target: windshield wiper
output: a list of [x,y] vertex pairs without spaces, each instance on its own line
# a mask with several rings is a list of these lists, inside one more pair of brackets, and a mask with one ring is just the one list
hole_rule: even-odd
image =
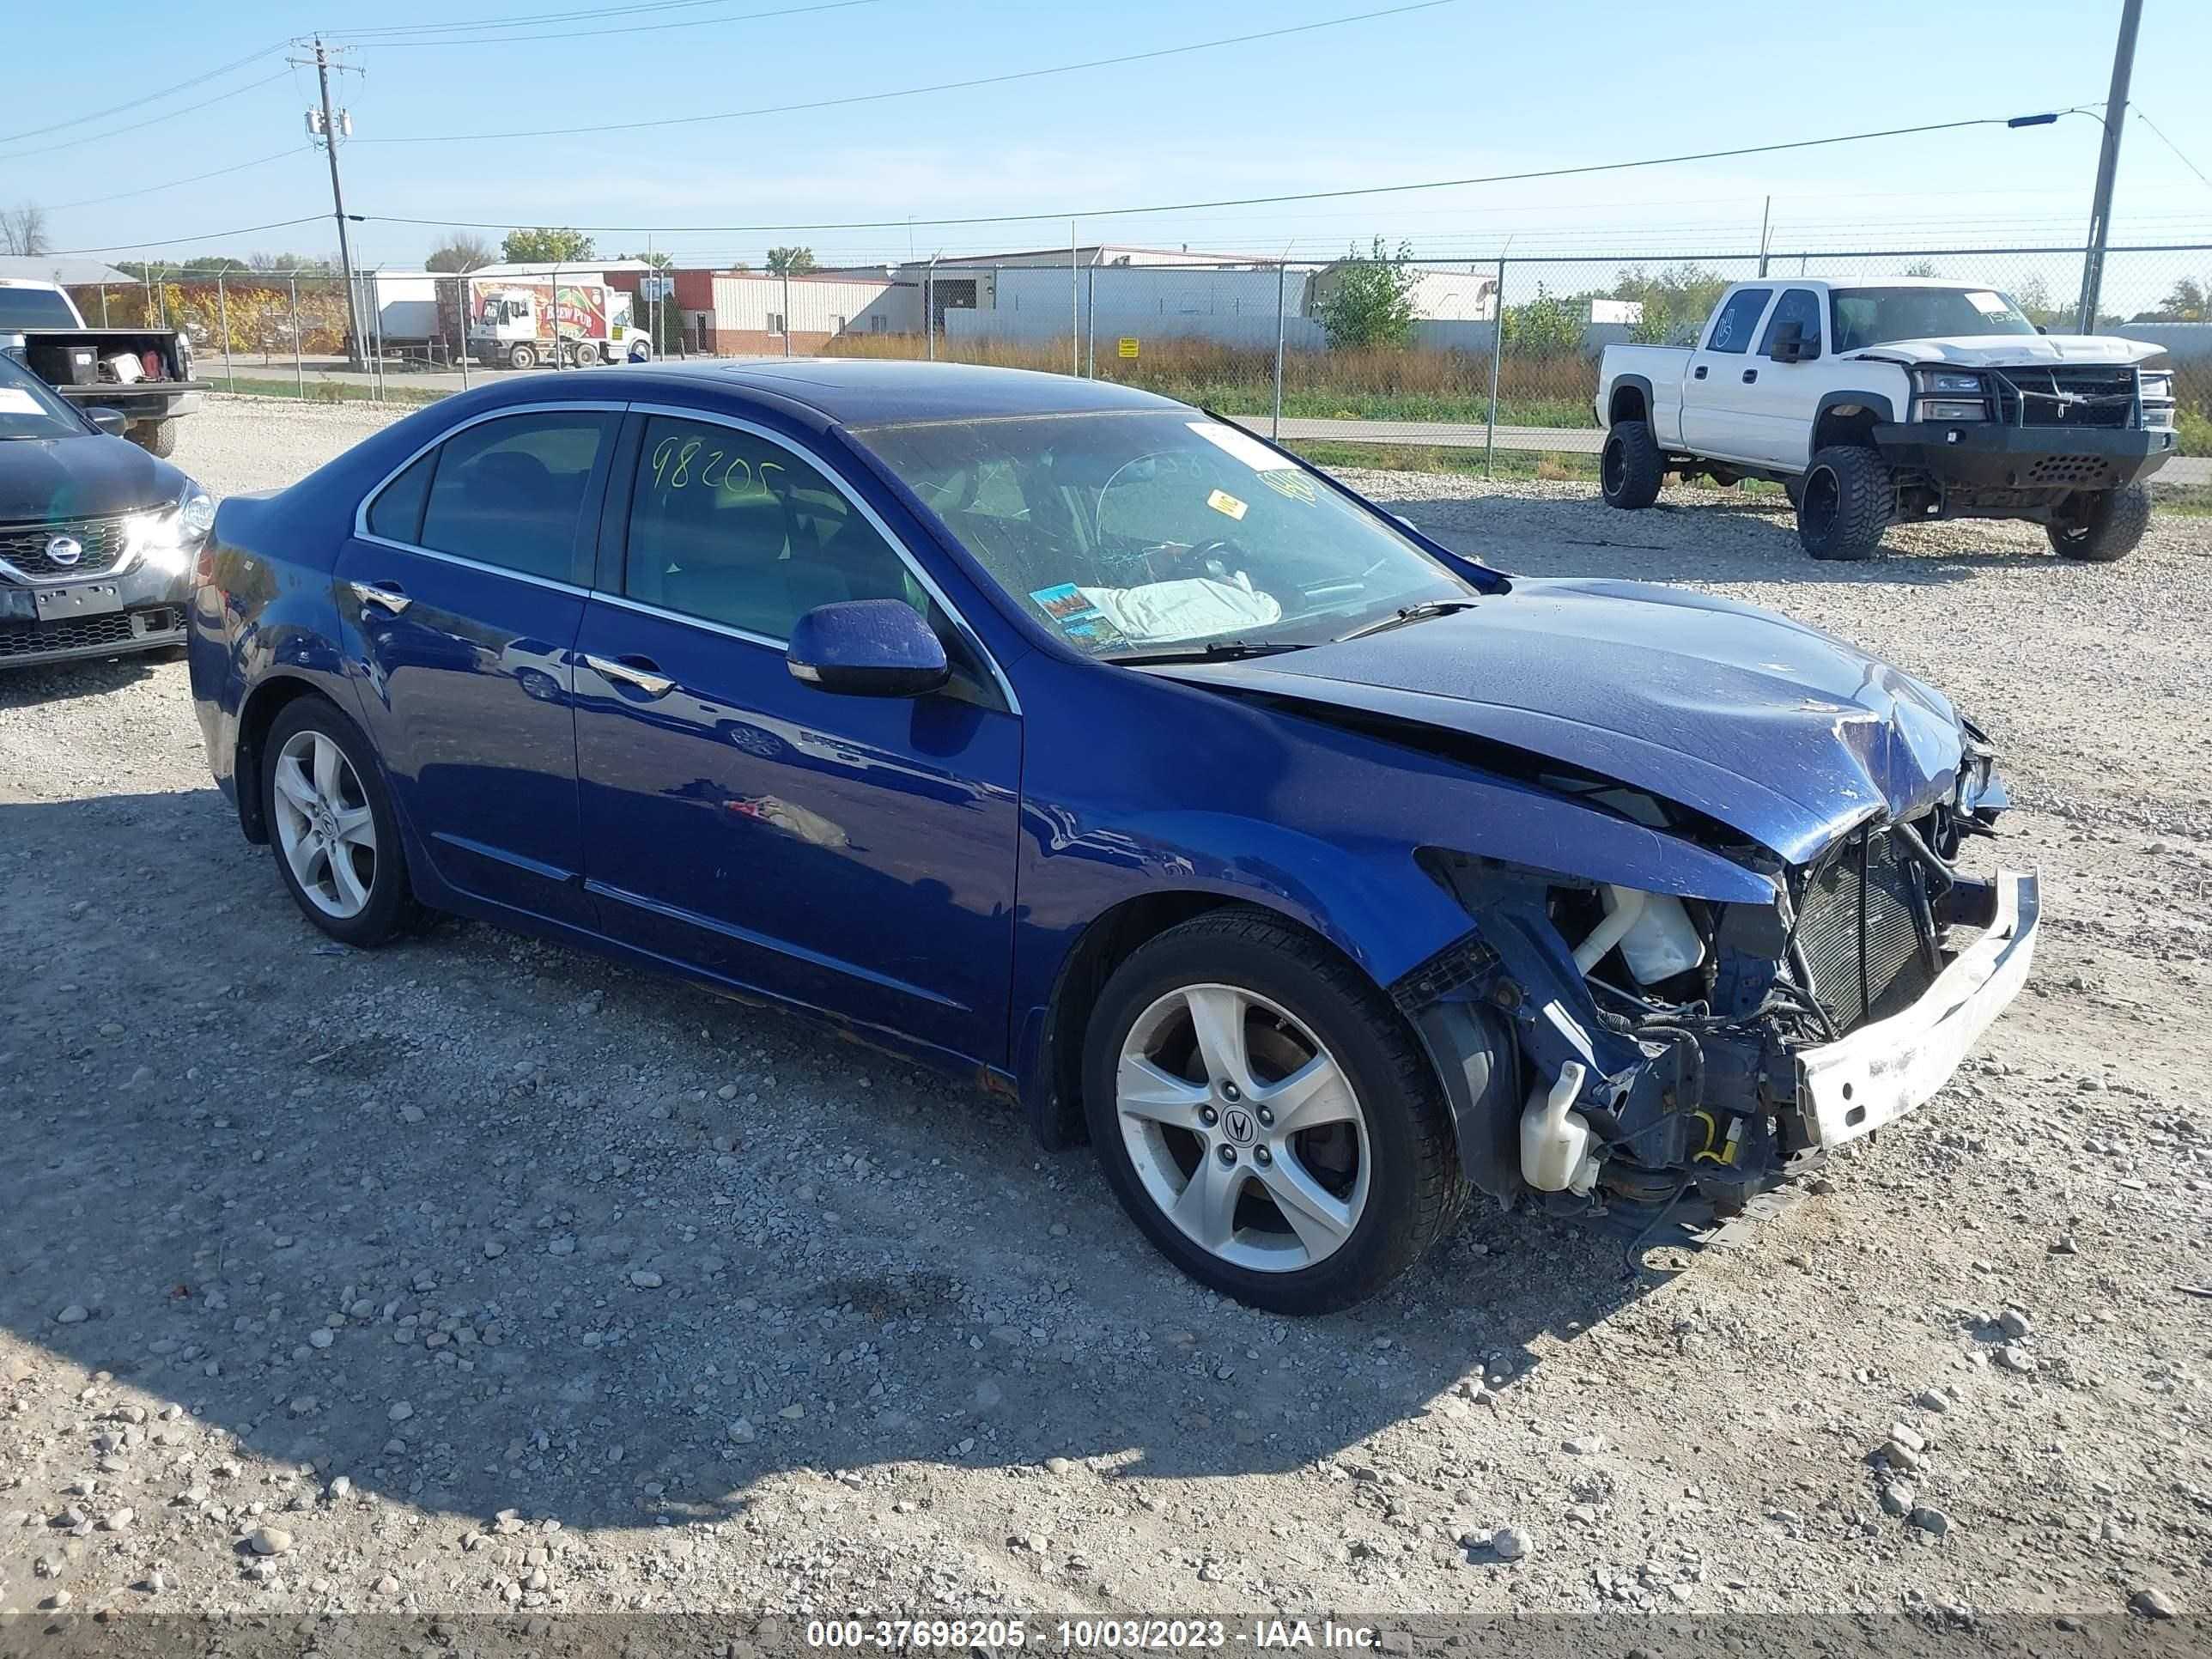
[[1358,628],[1340,637],[1339,642],[1358,639],[1421,620],[1474,608],[1478,602],[1468,598],[1426,601],[1400,609],[1391,616]]
[[1114,654],[1103,659],[1122,665],[1140,665],[1210,660],[1231,660],[1274,654],[1306,648],[1298,643],[1279,640],[1216,640],[1198,647],[1149,653]]

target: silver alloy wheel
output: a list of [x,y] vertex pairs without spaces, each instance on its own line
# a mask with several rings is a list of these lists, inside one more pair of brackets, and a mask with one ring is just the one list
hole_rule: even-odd
[[1116,1107],[1125,1146],[1146,1194],[1184,1234],[1224,1263],[1258,1272],[1286,1273],[1313,1267],[1340,1249],[1361,1219],[1370,1190],[1370,1145],[1361,1106],[1347,1077],[1319,1039],[1286,1011],[1249,989],[1202,983],[1170,991],[1147,1007],[1126,1037],[1117,1068]]
[[376,876],[377,847],[374,817],[358,776],[339,745],[325,733],[310,729],[295,732],[278,753],[274,769],[273,800],[279,845],[302,892],[324,913],[340,921],[358,915],[368,905]]

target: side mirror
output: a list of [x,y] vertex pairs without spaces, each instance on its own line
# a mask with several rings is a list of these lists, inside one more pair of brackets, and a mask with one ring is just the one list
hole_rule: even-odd
[[839,602],[821,605],[802,615],[794,624],[786,654],[788,671],[796,678],[829,692],[860,696],[914,697],[938,690],[950,679],[950,667],[941,642],[912,607],[902,601],[886,599]]
[[1768,356],[1775,362],[1785,363],[1794,363],[1815,359],[1820,355],[1817,342],[1808,343],[1804,338],[1802,325],[1794,321],[1778,325]]
[[121,437],[125,434],[129,423],[128,417],[122,410],[108,406],[93,406],[82,410],[86,418],[100,432],[108,435]]
[[2039,335],[2047,335],[2049,331],[2047,325],[2037,325],[2036,332]]

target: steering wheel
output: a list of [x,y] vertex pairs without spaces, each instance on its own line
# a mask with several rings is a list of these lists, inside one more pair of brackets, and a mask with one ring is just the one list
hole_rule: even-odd
[[[1239,561],[1248,560],[1249,556],[1232,538],[1214,538],[1164,555],[1161,560],[1170,577],[1191,578],[1210,577],[1225,580],[1233,579]],[[1219,568],[1212,568],[1218,561]]]

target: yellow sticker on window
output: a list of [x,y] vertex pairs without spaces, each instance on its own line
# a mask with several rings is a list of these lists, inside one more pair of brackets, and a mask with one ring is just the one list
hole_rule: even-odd
[[1249,510],[1247,503],[1221,489],[1214,489],[1208,495],[1207,503],[1212,508],[1236,520],[1241,520]]

